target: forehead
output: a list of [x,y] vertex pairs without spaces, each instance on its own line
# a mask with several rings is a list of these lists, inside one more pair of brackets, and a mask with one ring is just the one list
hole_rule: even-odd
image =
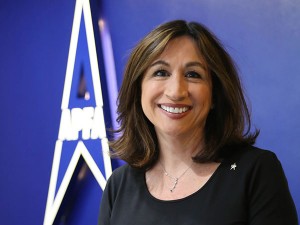
[[202,55],[195,41],[195,40],[190,37],[185,35],[186,36],[182,36],[171,39],[167,44],[160,55],[158,55],[154,61],[159,59],[170,60],[175,59],[179,59],[188,61],[192,60],[193,61],[199,61],[203,63],[204,63],[204,60]]

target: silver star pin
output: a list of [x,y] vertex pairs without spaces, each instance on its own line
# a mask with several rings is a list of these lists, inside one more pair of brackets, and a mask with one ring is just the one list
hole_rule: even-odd
[[232,163],[230,170],[235,170],[237,166],[235,162],[233,165]]

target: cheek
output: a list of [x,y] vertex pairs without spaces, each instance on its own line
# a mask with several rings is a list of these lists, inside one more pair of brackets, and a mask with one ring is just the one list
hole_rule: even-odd
[[150,92],[149,87],[150,86],[148,86],[143,83],[142,85],[141,96],[141,101],[142,109],[145,115],[147,116],[147,112],[149,109],[150,101],[149,90]]
[[153,110],[151,106],[150,96],[149,96],[148,92],[142,92],[141,98],[141,102],[142,110],[147,119],[152,123],[153,123]]
[[198,101],[207,102],[211,102],[212,100],[212,91],[210,87],[206,85],[204,86],[199,87],[192,89],[194,90],[190,90],[190,94],[191,92],[194,97],[195,95],[195,97]]
[[147,105],[153,104],[158,97],[161,93],[161,85],[157,85],[159,84],[156,82],[148,81],[144,81],[146,82],[142,83],[141,98],[142,104]]
[[208,88],[203,89],[200,93],[199,91],[195,96],[198,96],[196,97],[196,101],[200,104],[199,105],[205,109],[210,110],[212,106],[212,94],[210,89]]
[[141,98],[141,103],[142,109],[144,112],[145,114],[145,110],[147,107],[147,103],[145,94],[142,93]]

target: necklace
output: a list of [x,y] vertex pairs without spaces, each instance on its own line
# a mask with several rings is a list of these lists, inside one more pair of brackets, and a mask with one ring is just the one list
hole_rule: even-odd
[[192,164],[191,162],[191,164],[179,177],[175,177],[169,174],[166,170],[161,162],[158,163],[161,165],[161,166],[164,172],[165,176],[169,177],[170,178],[172,183],[173,183],[173,186],[169,189],[171,193],[172,192],[173,192],[177,185],[180,178],[191,168]]

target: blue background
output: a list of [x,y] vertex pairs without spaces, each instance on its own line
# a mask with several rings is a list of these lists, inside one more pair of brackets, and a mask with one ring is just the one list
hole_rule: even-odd
[[[182,19],[198,21],[206,25],[221,39],[239,67],[247,95],[251,103],[253,124],[261,130],[257,146],[274,151],[282,162],[299,215],[300,211],[300,99],[300,15],[300,2],[296,0],[212,0],[208,1],[194,0],[105,0],[92,2],[93,14],[105,20],[111,33],[118,82],[120,86],[124,66],[130,50],[143,36],[160,23],[173,19]],[[0,222],[5,225],[35,225],[42,224],[45,210],[55,144],[58,134],[61,113],[60,109],[74,13],[75,0],[26,0],[7,1],[0,0],[0,94],[1,98],[0,125]],[[92,175],[87,175],[85,184],[71,183],[75,188],[81,185],[78,200],[74,205],[69,222],[59,224],[83,224],[96,224],[101,190]]]

